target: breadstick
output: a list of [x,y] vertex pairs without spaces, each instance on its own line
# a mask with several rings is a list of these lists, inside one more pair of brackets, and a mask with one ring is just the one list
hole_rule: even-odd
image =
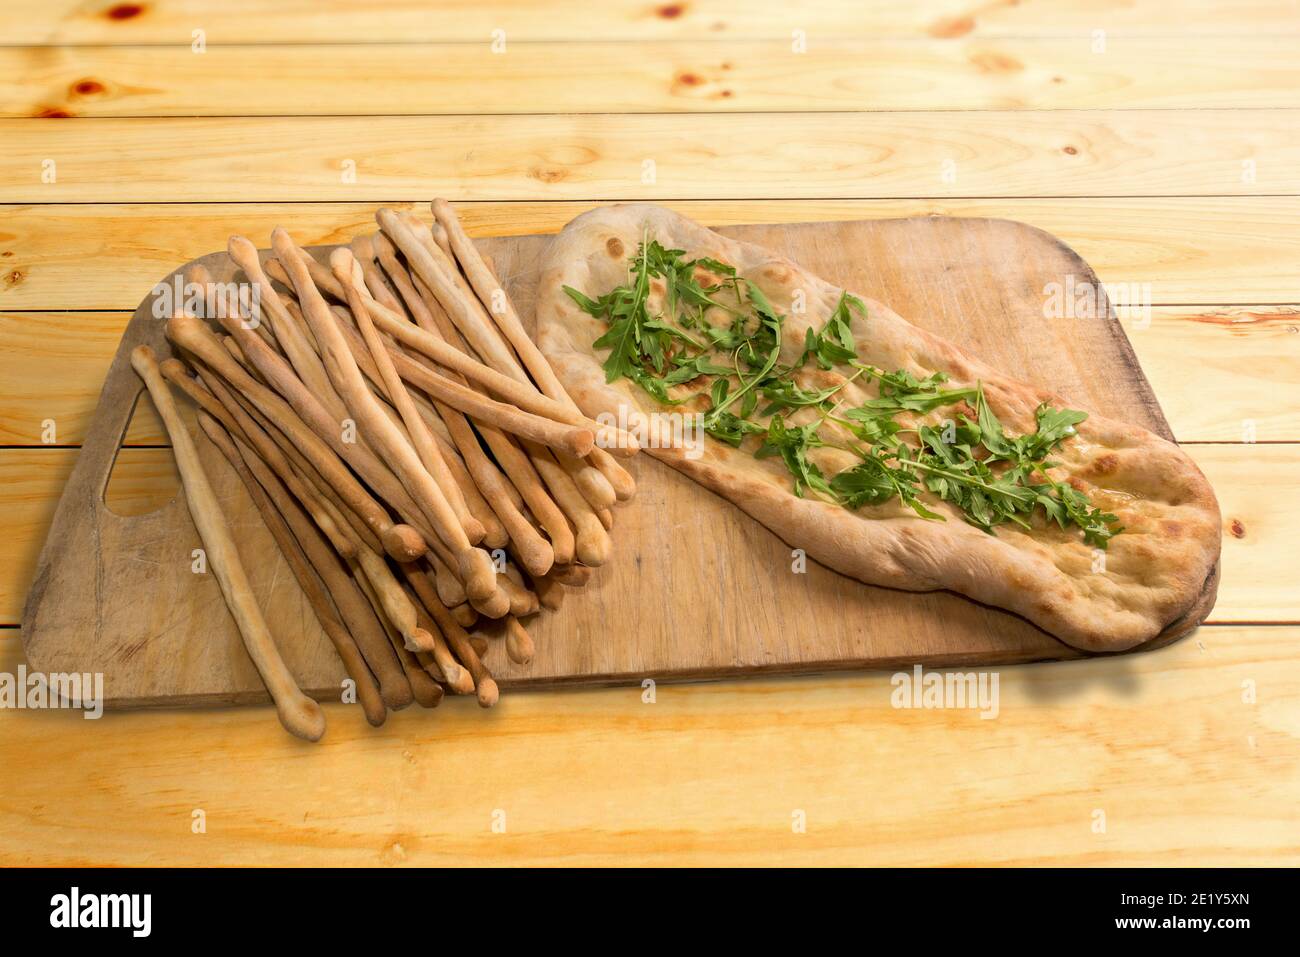
[[[491,299],[491,294],[484,294],[483,303],[460,277],[455,261],[445,261],[437,248],[425,246],[392,210],[380,209],[375,216],[384,229],[407,256],[408,261],[426,281],[462,333],[488,365],[507,378],[517,381],[523,401],[537,391],[516,361],[510,347],[485,313],[485,303]],[[597,470],[577,460],[591,451],[560,447],[544,442],[569,454],[561,458],[562,465],[570,470],[584,497],[600,507],[611,505],[618,498],[615,490]],[[561,557],[570,537],[539,515]],[[530,449],[531,466],[549,475],[550,457]],[[571,500],[567,495],[560,507],[576,522],[584,523],[589,508],[570,511]],[[402,331],[408,341],[427,345],[431,337],[409,327]],[[558,404],[561,415],[579,415],[576,406],[571,402]],[[528,439],[536,439],[516,429],[508,429]],[[516,386],[498,386],[505,393]],[[511,473],[517,484],[520,476]],[[596,537],[588,534],[589,541]]]
[[[532,574],[542,574],[545,564],[534,559],[550,556],[542,552],[541,540],[522,514],[523,501],[517,488],[526,489],[535,512],[542,517],[553,542],[549,550],[556,560],[571,561],[573,537],[560,511],[538,485],[535,472],[506,436],[480,422],[480,431],[496,455],[502,468],[513,482],[500,483],[499,490],[509,496],[510,502],[495,496],[492,501],[515,544],[516,552]],[[424,327],[428,342],[455,344],[457,348],[449,354],[456,363],[456,354],[469,348],[415,274],[411,274],[412,280],[419,286],[418,293],[429,304],[426,313],[416,312],[417,316],[426,315],[430,321]],[[460,434],[468,431],[468,425],[442,412],[469,464],[482,452],[471,432],[467,437]],[[448,377],[464,381],[455,370],[448,370]],[[424,355],[418,360],[425,366],[432,360]]]
[[459,661],[469,673],[480,705],[486,708],[495,705],[499,697],[499,690],[494,680],[469,641],[469,636],[464,630],[450,615],[433,592],[427,577],[411,566],[402,567],[411,588],[432,617],[434,622],[443,634]]
[[[388,514],[333,453],[341,452],[348,461],[369,467],[368,455],[354,444],[343,443],[337,421],[331,426],[328,414],[294,376],[285,361],[254,336],[247,340],[255,363],[261,371],[283,373],[284,382],[276,384],[281,389],[290,381],[299,387],[290,403],[251,378],[225,351],[204,323],[192,317],[175,316],[167,323],[167,334],[170,339],[196,355],[237,390],[250,399],[298,448],[344,499],[375,531],[391,555],[398,560],[414,560],[426,551],[424,538],[419,531],[408,526],[393,524]],[[386,471],[376,460],[373,467],[357,469],[383,493],[402,492],[390,472],[385,482],[379,472]],[[297,416],[300,409],[314,419],[310,426]],[[332,438],[338,445],[327,444]],[[230,320],[236,327],[239,320]]]
[[467,603],[449,609],[454,619],[465,628],[473,627],[477,621],[479,616],[472,606]]
[[[472,546],[444,495],[410,446],[384,414],[366,385],[336,320],[309,282],[288,265],[288,271],[298,284],[300,299],[306,316],[328,358],[326,367],[352,413],[388,455],[393,466],[410,489],[423,513],[433,524],[436,534],[456,556],[462,578],[471,596],[486,600],[497,591],[495,571],[485,551]],[[331,255],[331,262],[355,315],[365,307],[355,289],[348,282],[355,262],[349,250],[339,248]]]
[[[234,399],[271,439],[289,462],[291,470],[315,497],[322,510],[328,514],[340,536],[340,541],[328,536],[331,544],[341,556],[351,557],[357,546],[353,541],[354,537],[375,551],[384,552],[384,546],[371,528],[349,507],[289,440],[265,418],[252,402],[237,392],[232,392]],[[350,526],[356,536],[349,536],[345,531]]]
[[[376,326],[404,345],[421,353],[447,369],[452,370],[501,397],[522,412],[558,424],[589,432],[604,445],[611,445],[620,455],[635,455],[640,446],[632,435],[613,426],[603,425],[543,395],[529,384],[518,381],[477,360],[429,331],[411,323],[394,319],[383,311],[371,310],[371,316]],[[575,454],[586,454],[592,450],[585,442],[582,447],[571,447]],[[474,415],[474,409],[465,408],[467,414]],[[427,370],[430,376],[438,374]]]
[[372,298],[394,312],[401,314],[405,307],[385,281],[383,274],[376,265],[376,255],[371,236],[360,235],[354,238],[349,245],[351,251],[360,268],[364,289],[368,290]]
[[525,446],[531,461],[546,485],[555,501],[562,509],[574,526],[575,538],[575,556],[579,562],[589,566],[598,566],[604,564],[610,553],[611,543],[608,533],[595,512],[579,490],[572,475],[557,463],[545,448]]
[[[476,246],[465,232],[453,208],[445,199],[436,199],[431,206],[438,223],[444,227],[451,247],[470,284],[485,307],[485,311],[508,341],[542,393],[565,404],[576,412],[578,407],[555,374],[549,362],[527,333],[501,283],[484,261]],[[617,497],[630,497],[634,489],[633,479],[609,456],[607,447],[602,446],[603,454],[599,451],[592,456],[592,462],[604,478],[604,482],[593,486],[594,475],[575,475],[575,480],[593,506],[598,508],[612,505],[605,490]],[[618,495],[621,489],[626,496]]]
[[440,601],[448,607],[454,607],[467,602],[467,596],[461,583],[436,553],[431,553],[425,557],[431,566],[434,577],[435,588]]
[[444,683],[456,694],[468,694],[475,690],[475,681],[469,671],[458,662],[448,646],[442,631],[409,586],[403,586],[416,611],[422,627],[429,631],[435,638],[435,648],[421,658],[428,668],[432,658],[431,671],[436,675],[442,675]]
[[383,557],[367,548],[358,548],[355,561],[369,581],[389,622],[393,625],[409,650],[416,652],[433,650],[435,643],[433,636],[418,625],[415,609],[400,587]]
[[318,494],[298,477],[279,448],[215,375],[211,373],[204,380],[208,388],[204,389],[182,373],[174,377],[170,374],[165,361],[163,372],[171,381],[187,383],[181,388],[199,401],[205,410],[219,420],[233,437],[243,439],[274,471],[306,509],[308,513],[336,550],[348,557],[356,551],[324,506]]
[[[184,276],[187,286],[199,286],[203,291],[203,310],[196,310],[201,316],[219,320],[227,315],[235,313],[242,314],[236,305],[233,290],[229,290],[224,300],[218,296],[219,285],[214,282],[208,269],[200,263],[191,263],[184,271]],[[259,335],[273,348],[278,348],[271,330],[261,323],[259,319],[248,317],[246,321],[246,328],[253,330]]]
[[447,258],[438,247],[424,245],[393,210],[381,207],[376,214],[376,219],[395,246],[401,250],[412,270],[421,277],[474,350],[500,371],[522,382],[527,382],[527,377],[488,318],[477,314],[483,309],[460,275],[455,263]]
[[378,681],[382,698],[390,709],[399,710],[410,705],[413,699],[411,688],[385,633],[366,599],[329,545],[307,518],[302,509],[276,477],[257,457],[244,461],[292,533],[332,599],[370,670]]
[[569,586],[580,587],[588,582],[592,573],[592,568],[583,565],[573,564],[553,568],[549,575],[553,580]]
[[553,578],[549,576],[541,576],[532,578],[533,588],[538,597],[541,607],[552,611],[558,610],[562,606],[565,592],[564,586]]
[[281,301],[262,268],[256,247],[246,238],[237,235],[229,237],[227,254],[259,289],[259,301],[263,312],[269,314],[276,339],[299,377],[336,419],[347,418],[347,411],[334,389],[314,348]]
[[466,503],[424,420],[420,417],[410,396],[394,368],[392,360],[370,318],[368,310],[358,295],[352,303],[353,314],[378,373],[406,428],[408,438],[426,471],[436,484],[471,544],[477,544],[485,536],[485,529],[470,513]]
[[524,617],[537,613],[540,607],[538,597],[525,587],[522,582],[511,576],[507,565],[507,573],[503,577],[502,587],[510,599],[509,613],[519,617]]
[[215,418],[205,412],[200,412],[199,421],[206,434],[223,453],[242,481],[313,610],[324,632],[334,646],[356,688],[357,700],[371,726],[381,726],[387,717],[387,709],[379,688],[352,636],[345,628],[321,583],[268,494],[253,476],[243,456],[255,454],[246,446],[242,449],[237,448],[237,439],[227,432]]
[[508,657],[517,664],[524,665],[531,661],[535,653],[535,648],[532,638],[515,616],[507,616],[506,621],[506,646]]
[[[280,395],[262,390],[273,399],[273,410],[267,413],[306,433],[311,433],[351,466],[413,526],[393,525],[385,510],[377,504],[333,455],[326,454],[332,469],[321,473],[345,482],[350,496],[360,492],[358,513],[375,528],[389,554],[397,560],[411,560],[425,551],[425,540],[432,536],[419,516],[417,507],[393,473],[361,441],[345,441],[340,422],[332,418],[281,357],[240,327],[238,320],[225,320],[226,328],[245,343],[248,358]],[[188,329],[189,334],[203,340],[203,329]]]
[[170,437],[190,511],[227,604],[238,626],[245,646],[275,704],[281,723],[290,733],[310,741],[320,740],[325,731],[325,717],[320,705],[302,693],[277,650],[254,596],[229,530],[195,448],[169,390],[161,375],[152,348],[138,345],[131,354],[132,366],[145,383]]
[[383,613],[382,604],[372,589],[369,581],[354,560],[349,563],[356,586],[369,603],[378,622],[386,636],[391,649],[396,655],[410,685],[415,702],[425,708],[436,708],[444,698],[443,689],[425,667],[424,659],[429,659],[428,653],[414,653],[407,649],[403,640]]
[[[508,471],[504,474],[485,454],[473,429],[461,413],[434,400],[434,408],[441,417],[452,441],[464,457],[465,466],[482,492],[485,500],[500,521],[519,559],[532,573],[544,574],[555,561],[554,549],[538,532],[522,512],[523,503]],[[480,430],[491,445],[510,442],[505,435],[485,425],[480,425]]]

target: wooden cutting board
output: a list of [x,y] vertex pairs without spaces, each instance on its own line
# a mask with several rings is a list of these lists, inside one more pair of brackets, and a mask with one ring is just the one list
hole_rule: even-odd
[[[495,641],[486,660],[504,687],[594,684],[923,665],[1000,664],[1080,656],[1025,620],[948,593],[909,593],[866,586],[810,562],[804,574],[793,571],[790,549],[769,531],[718,497],[643,454],[632,463],[639,495],[616,513],[613,556],[585,589],[570,592],[562,608],[528,622],[539,652],[529,667],[514,666]],[[23,638],[29,664],[36,671],[103,672],[108,704],[121,707],[241,703],[267,700],[211,574],[193,574],[191,553],[200,543],[182,496],[147,516],[121,517],[104,506],[104,488],[142,386],[129,365],[129,351],[140,342],[170,354],[150,297],[138,308],[122,339],[77,465],[62,497],[25,610]],[[765,246],[802,263],[829,281],[888,304],[904,317],[938,333],[995,366],[1058,392],[1073,404],[1173,436],[1104,294],[1095,317],[1050,317],[1049,296],[1058,288],[1072,295],[1100,286],[1091,268],[1064,244],[1041,230],[1007,220],[934,218],[728,227],[720,232]],[[218,452],[200,434],[200,447],[285,660],[303,687],[321,698],[335,698],[344,673],[240,484]],[[480,240],[525,318],[531,318],[538,264],[548,236]],[[1190,631],[1209,613],[1217,588],[1217,568],[1196,608],[1150,644],[1164,643]],[[220,281],[232,275],[224,253],[200,259]]]

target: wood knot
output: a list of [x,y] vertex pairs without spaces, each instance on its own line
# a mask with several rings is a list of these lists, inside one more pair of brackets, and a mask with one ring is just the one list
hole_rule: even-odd
[[1245,537],[1246,532],[1244,524],[1238,519],[1233,519],[1230,525],[1230,532],[1232,536],[1238,539],[1241,539]]
[[117,21],[122,21],[135,18],[142,14],[145,10],[145,6],[141,4],[122,3],[109,8],[104,15],[110,20]]
[[1077,155],[1078,151],[1077,148],[1071,145],[1068,145],[1063,148],[1063,152],[1069,155]]
[[88,78],[76,82],[71,85],[71,94],[79,96],[90,96],[105,93],[106,87],[96,79]]
[[927,31],[934,38],[953,38],[965,35],[973,31],[975,27],[975,20],[969,16],[942,18],[931,24]]
[[545,183],[555,183],[560,182],[568,178],[569,174],[567,170],[548,168],[535,168],[530,170],[529,175],[533,178]]
[[658,16],[664,19],[674,19],[680,17],[685,10],[684,4],[668,4],[660,7],[656,11]]

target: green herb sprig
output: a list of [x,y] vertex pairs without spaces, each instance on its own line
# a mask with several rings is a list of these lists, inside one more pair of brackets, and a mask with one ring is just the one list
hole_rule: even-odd
[[[982,382],[971,388],[946,388],[947,376],[938,371],[922,378],[907,370],[888,371],[860,362],[852,326],[854,316],[868,318],[864,302],[844,291],[821,330],[807,329],[800,358],[791,366],[779,366],[785,321],[756,284],[738,276],[734,267],[710,258],[685,260],[683,250],[668,249],[646,236],[629,262],[628,281],[596,300],[566,285],[563,289],[583,311],[609,325],[593,345],[610,351],[604,366],[607,381],[629,378],[663,405],[681,405],[689,398],[674,398],[670,389],[713,376],[707,395],[703,424],[706,433],[736,448],[757,437],[756,457],[779,457],[793,476],[795,495],[811,494],[849,509],[884,505],[896,499],[925,520],[945,520],[921,499],[926,493],[956,508],[967,522],[991,534],[1005,522],[1032,529],[1031,517],[1038,508],[1062,529],[1079,528],[1086,543],[1102,549],[1122,529],[1116,516],[1096,508],[1081,490],[1051,477],[1049,455],[1074,435],[1087,413],[1042,405],[1035,411],[1036,431],[1010,437],[986,400]],[[844,364],[856,370],[840,384],[822,389],[804,388],[793,377],[811,363],[825,371]],[[859,462],[828,479],[812,456],[821,447],[851,452]],[[936,425],[907,428],[896,419],[899,414],[925,415],[962,405],[974,411]],[[878,395],[842,412],[844,387],[862,376],[876,382]],[[664,309],[655,316],[648,310],[652,278],[664,280]],[[831,442],[820,432],[827,421],[845,430],[851,441]],[[796,426],[787,417],[808,408],[819,414],[815,420]],[[695,277],[700,269],[723,279],[705,287]],[[722,326],[704,321],[710,309],[726,314]],[[766,425],[752,419],[762,399]],[[902,440],[914,434],[916,445]]]

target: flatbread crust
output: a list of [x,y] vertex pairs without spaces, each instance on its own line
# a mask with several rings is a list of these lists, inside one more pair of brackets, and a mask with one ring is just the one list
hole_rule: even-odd
[[[657,457],[740,507],[791,545],[833,569],[870,584],[917,591],[946,589],[1018,614],[1074,647],[1097,652],[1117,652],[1150,640],[1197,602],[1220,553],[1221,521],[1216,496],[1195,463],[1175,445],[1147,431],[1088,411],[1090,417],[1049,458],[1061,466],[1052,473],[1086,491],[1095,505],[1117,515],[1125,530],[1110,541],[1102,570],[1094,571],[1097,552],[1076,528],[1061,530],[1036,510],[1032,531],[1003,523],[992,536],[965,522],[958,510],[927,494],[923,501],[948,521],[926,521],[898,502],[853,511],[793,492],[793,479],[779,458],[760,459],[709,437],[702,454],[691,459],[682,448],[648,449]],[[639,414],[669,410],[627,379],[606,383],[602,364],[607,351],[592,348],[606,324],[582,312],[562,289],[566,284],[594,298],[627,281],[627,262],[644,234],[693,258],[710,257],[730,264],[764,292],[778,312],[786,315],[781,362],[791,362],[802,350],[806,328],[820,329],[836,306],[841,290],[761,246],[730,240],[670,210],[646,203],[598,208],[576,218],[553,241],[544,257],[537,304],[538,342],[563,383],[587,416],[624,414],[634,424]],[[860,360],[887,370],[906,369],[921,377],[942,370],[956,389],[983,381],[987,402],[1012,435],[1034,431],[1038,404],[1070,405],[1055,395],[1002,374],[942,339],[904,320],[882,304],[862,296],[868,317],[854,317],[853,330]],[[855,382],[843,391],[853,405],[876,393]],[[806,297],[802,315],[791,306],[798,291]]]

